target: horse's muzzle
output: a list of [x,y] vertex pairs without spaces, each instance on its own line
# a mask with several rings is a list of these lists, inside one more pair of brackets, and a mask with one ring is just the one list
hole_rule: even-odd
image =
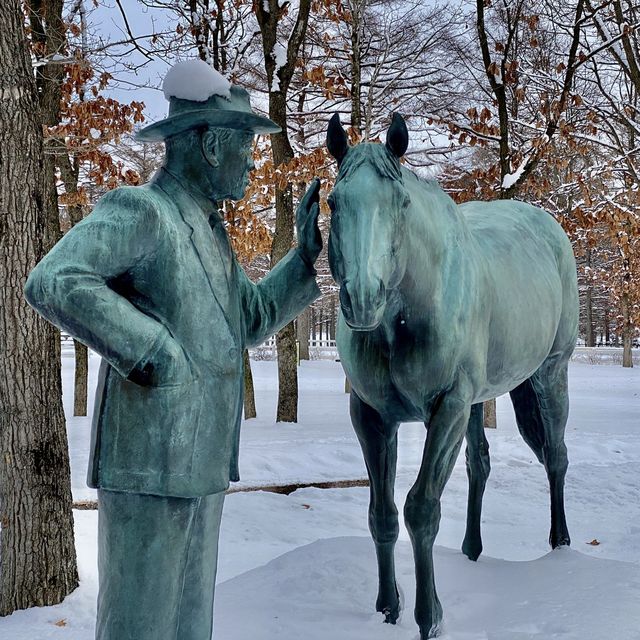
[[342,312],[347,325],[354,331],[370,331],[378,327],[382,319],[386,302],[386,290],[383,284],[379,283],[377,290],[371,288],[354,285],[351,281],[345,281],[341,287],[339,296]]

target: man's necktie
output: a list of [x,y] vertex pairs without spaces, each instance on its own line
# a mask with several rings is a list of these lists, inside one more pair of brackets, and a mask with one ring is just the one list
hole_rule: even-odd
[[225,273],[230,285],[230,279],[232,263],[232,251],[228,237],[220,214],[216,212],[212,212],[209,216],[208,221],[213,233],[215,243],[221,257],[225,269]]

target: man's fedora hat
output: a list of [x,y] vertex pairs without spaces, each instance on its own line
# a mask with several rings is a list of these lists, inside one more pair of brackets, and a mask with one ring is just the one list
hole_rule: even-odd
[[253,112],[250,104],[249,95],[245,89],[231,84],[217,71],[201,60],[190,60],[176,64],[168,73],[163,84],[164,95],[169,101],[169,112],[167,117],[138,131],[135,136],[137,140],[150,142],[164,140],[183,131],[204,126],[241,130],[259,134],[280,132],[281,128],[269,119]]

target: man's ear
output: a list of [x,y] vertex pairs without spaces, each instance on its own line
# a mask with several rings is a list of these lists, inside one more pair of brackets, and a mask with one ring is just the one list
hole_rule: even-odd
[[217,157],[218,145],[218,138],[214,131],[206,130],[201,137],[201,146],[203,155],[209,164],[213,167],[219,167],[219,162]]

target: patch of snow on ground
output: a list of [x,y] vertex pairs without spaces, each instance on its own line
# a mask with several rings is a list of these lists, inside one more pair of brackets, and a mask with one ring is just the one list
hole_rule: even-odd
[[[545,472],[517,431],[508,396],[498,399],[498,430],[488,430],[492,468],[485,495],[483,515],[484,554],[478,563],[469,562],[459,551],[465,527],[467,488],[464,458],[461,454],[443,497],[442,520],[435,553],[437,587],[445,610],[444,640],[594,640],[604,637],[626,640],[640,640],[640,369],[572,363],[570,367],[571,411],[566,435],[570,461],[566,487],[566,508],[573,549],[548,552],[549,498]],[[415,640],[418,630],[413,620],[414,576],[408,535],[402,521],[397,551],[397,574],[405,599],[405,611],[398,626],[383,625],[375,612],[376,564],[367,526],[368,488],[322,490],[310,487],[287,496],[263,492],[232,494],[226,498],[221,534],[215,637],[224,640],[272,640],[324,639]],[[313,361],[301,365],[299,425],[274,423],[278,370],[275,362],[253,362],[258,418],[243,423],[240,464],[243,485],[252,485],[364,478],[366,474],[360,450],[349,421],[343,374],[337,362]],[[0,620],[0,638],[10,640],[92,640],[97,586],[96,553],[97,512],[76,511],[74,516],[82,586],[59,606],[21,611]],[[424,425],[412,423],[400,426],[396,501],[401,512],[405,497],[416,476],[424,440]],[[94,497],[94,492],[85,487],[90,418],[68,418],[74,498]],[[71,416],[73,361],[67,349],[63,359],[66,412]],[[90,356],[90,387],[95,388],[98,357]]]

